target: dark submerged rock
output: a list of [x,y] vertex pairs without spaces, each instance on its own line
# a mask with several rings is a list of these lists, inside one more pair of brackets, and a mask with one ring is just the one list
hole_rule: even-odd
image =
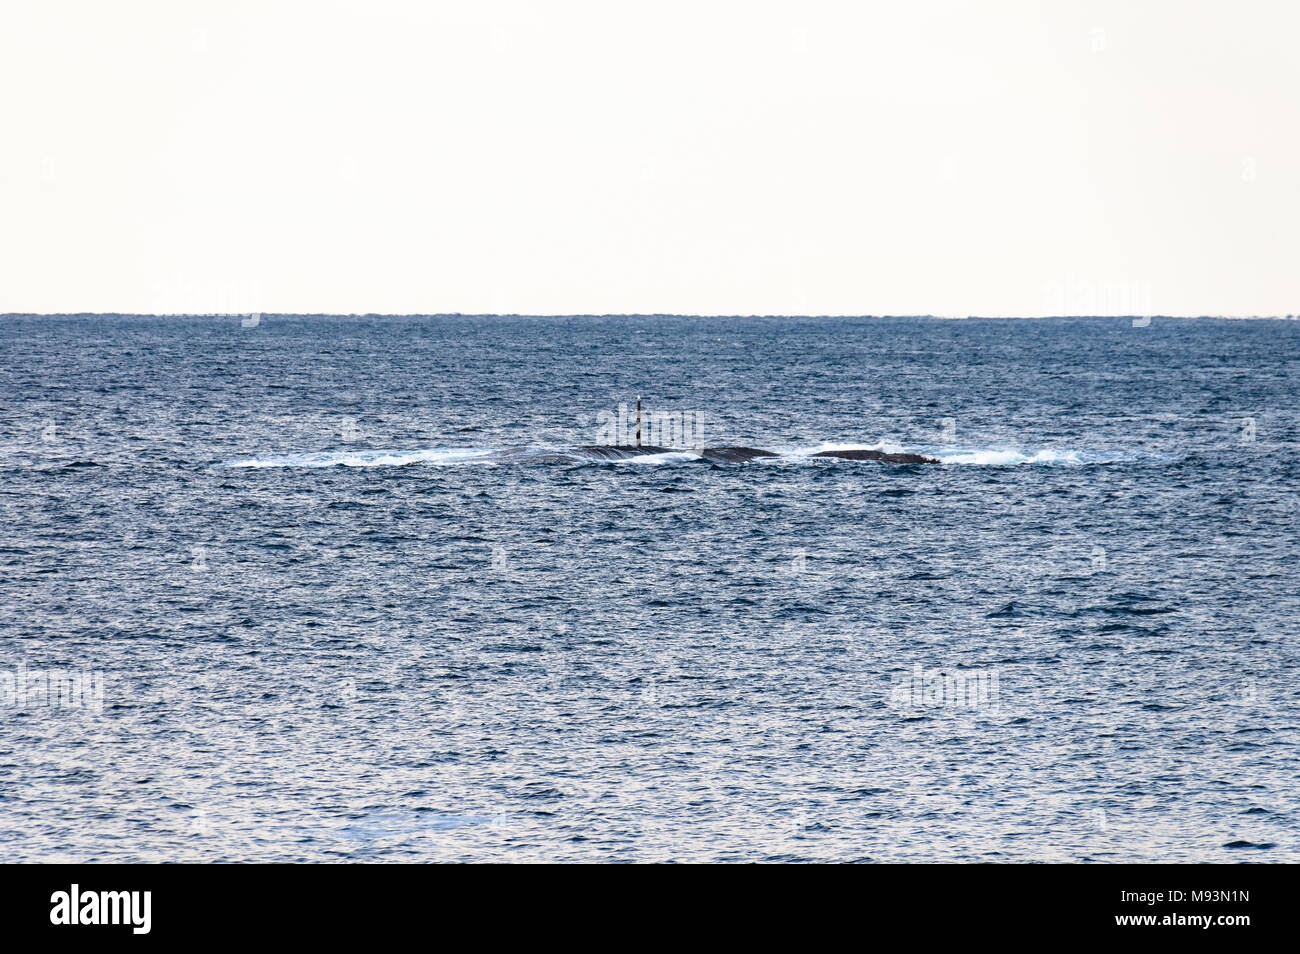
[[811,456],[821,458],[836,458],[850,460],[866,460],[905,464],[932,463],[940,463],[937,459],[909,453],[888,453],[880,451],[867,449],[836,451],[821,451]]

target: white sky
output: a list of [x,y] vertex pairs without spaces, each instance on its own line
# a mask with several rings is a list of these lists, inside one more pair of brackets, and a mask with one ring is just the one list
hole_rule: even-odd
[[0,4],[0,312],[418,312],[1037,315],[1046,313],[1285,314],[1300,311],[1300,5],[1293,2],[762,2],[433,2],[362,0],[304,2],[3,0]]

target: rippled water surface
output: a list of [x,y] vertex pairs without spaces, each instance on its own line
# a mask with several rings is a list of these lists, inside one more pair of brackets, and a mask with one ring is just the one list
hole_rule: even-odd
[[[1191,320],[958,321],[633,318],[264,318],[252,328],[232,318],[0,318],[0,607],[0,851],[6,860],[456,860],[1297,861],[1297,567],[1300,323]],[[640,394],[649,410],[694,416],[708,444],[765,447],[780,456],[745,464],[709,463],[688,450],[614,462],[587,455],[618,406]],[[921,452],[941,463],[912,465],[811,458],[829,446]],[[29,691],[50,670],[86,676],[82,695]]]

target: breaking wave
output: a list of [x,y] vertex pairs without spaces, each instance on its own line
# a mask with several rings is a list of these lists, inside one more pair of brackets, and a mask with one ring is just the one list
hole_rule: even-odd
[[[397,467],[421,464],[435,466],[559,463],[590,463],[645,466],[709,462],[699,452],[685,449],[646,453],[626,448],[572,446],[497,448],[463,447],[413,449],[357,449],[238,458],[215,465],[222,468],[250,468]],[[812,455],[829,451],[873,450],[888,453],[913,453],[936,458],[941,465],[1003,467],[1026,465],[1078,466],[1088,464],[1114,463],[1135,459],[1131,456],[1111,454],[1088,454],[1074,449],[964,448],[929,446],[909,446],[888,442],[872,444],[826,442],[812,447],[781,450],[751,463],[835,465],[855,463],[831,458],[817,458]]]

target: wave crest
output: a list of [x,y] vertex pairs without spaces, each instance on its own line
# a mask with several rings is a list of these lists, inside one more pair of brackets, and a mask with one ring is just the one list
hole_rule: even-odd
[[[249,468],[396,467],[414,465],[447,466],[471,464],[527,464],[550,463],[634,464],[640,466],[702,462],[699,452],[683,449],[655,449],[645,453],[630,448],[566,447],[519,447],[511,448],[445,447],[417,449],[356,449],[240,458],[218,464],[224,468]],[[988,467],[1031,465],[1076,466],[1091,463],[1108,463],[1127,458],[1092,455],[1073,449],[961,448],[901,445],[890,441],[871,444],[825,442],[815,447],[777,451],[765,460],[770,463],[797,463],[823,466],[854,465],[846,461],[812,456],[820,452],[870,450],[893,454],[914,453],[936,458],[942,465]]]

